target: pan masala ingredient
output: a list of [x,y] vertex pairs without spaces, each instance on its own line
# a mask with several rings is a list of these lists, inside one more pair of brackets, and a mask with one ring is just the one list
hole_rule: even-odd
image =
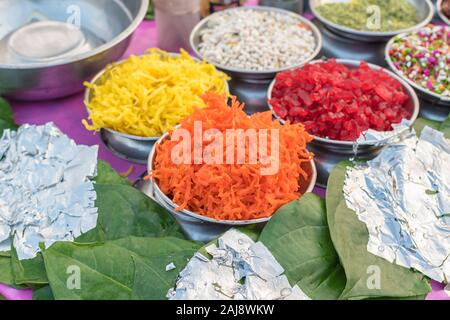
[[399,124],[404,118],[409,119],[413,113],[405,107],[409,99],[401,83],[382,70],[372,69],[366,62],[361,62],[359,67],[352,69],[332,59],[323,62],[308,64],[299,69],[282,72],[277,75],[269,102],[276,116],[292,123],[303,123],[310,134],[320,137],[334,140],[349,141],[355,141],[365,130],[372,129],[378,131],[392,131],[392,124]]
[[[217,142],[224,151],[223,158],[215,162],[184,162],[176,164],[173,160],[173,153],[180,143],[177,139],[167,139],[158,145],[151,175],[155,180],[161,191],[169,197],[178,206],[177,210],[187,209],[193,212],[209,217],[222,220],[250,220],[270,217],[281,206],[302,196],[301,190],[306,190],[310,179],[307,167],[313,155],[306,150],[306,146],[312,139],[301,124],[291,124],[283,125],[278,121],[273,121],[271,112],[260,113],[249,116],[243,111],[243,106],[233,98],[231,108],[226,104],[223,96],[210,93],[203,96],[206,108],[198,109],[180,124],[180,128],[170,133],[170,137],[174,137],[180,129],[187,131],[190,137],[196,136],[196,126],[200,121],[204,133],[214,131],[226,137],[230,129],[252,130],[256,132],[269,131],[264,142],[260,138],[259,145],[266,143],[269,151],[266,155],[259,153],[256,163],[239,163],[238,158],[240,142],[245,144],[245,160],[250,158],[254,146],[249,139],[242,140],[238,137],[220,140],[216,138],[209,141],[203,153]],[[264,157],[271,157],[277,147],[279,156],[275,159],[278,165],[278,170],[269,175],[262,174],[265,164]],[[189,152],[195,160],[196,147],[197,142],[191,140],[189,144]],[[233,161],[228,161],[230,143]],[[272,141],[273,131],[277,133],[279,139]]]
[[229,67],[253,71],[268,71],[298,65],[312,56],[317,45],[312,30],[296,16],[280,12],[261,10],[246,9],[242,10],[232,10],[218,13],[211,17],[205,29],[200,31],[200,38],[199,51],[204,58],[213,63]]
[[195,107],[201,108],[206,106],[200,96],[209,91],[221,94],[228,94],[226,82],[229,78],[224,73],[217,71],[213,65],[195,60],[187,52],[182,50],[179,55],[173,55],[157,49],[150,49],[147,55],[137,56],[132,56],[123,62],[109,66],[106,72],[98,82],[93,84],[88,83],[84,84],[92,90],[92,99],[85,102],[90,113],[89,121],[83,120],[84,127],[89,130],[111,129],[123,133],[143,137],[158,137],[168,130],[178,124],[180,120],[191,114]]
[[[420,22],[417,10],[409,1],[405,0],[353,0],[346,2],[336,2],[323,4],[317,8],[318,13],[326,19],[336,24],[353,29],[361,31],[386,32],[410,28],[416,25]],[[379,19],[375,16],[379,13]]]
[[398,36],[395,40],[389,52],[390,59],[397,70],[403,74],[404,76],[425,89],[439,95],[450,97],[450,27],[430,25],[419,30],[403,36]]

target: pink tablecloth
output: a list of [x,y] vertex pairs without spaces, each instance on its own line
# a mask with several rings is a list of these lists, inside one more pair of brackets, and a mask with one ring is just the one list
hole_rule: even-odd
[[[81,124],[81,120],[87,117],[83,102],[83,92],[70,97],[53,101],[37,102],[28,103],[12,101],[12,105],[15,118],[19,124],[44,124],[52,120],[63,132],[67,134],[79,144],[92,145],[100,145],[99,157],[108,162],[119,172],[127,172],[132,166],[134,170],[129,179],[134,179],[145,172],[145,166],[135,164],[118,158],[108,151],[102,143],[98,134],[94,134],[86,130]],[[144,53],[149,48],[156,47],[156,31],[154,22],[144,21],[137,30],[133,38],[133,40],[125,56]],[[0,295],[12,300],[24,300],[31,299],[32,294],[30,290],[15,290],[0,284]],[[434,292],[429,295],[428,299],[440,299],[449,298],[443,290],[443,286],[437,283],[433,283]],[[324,190],[317,189],[314,191],[320,195],[324,195]],[[251,4],[256,1],[250,1]]]

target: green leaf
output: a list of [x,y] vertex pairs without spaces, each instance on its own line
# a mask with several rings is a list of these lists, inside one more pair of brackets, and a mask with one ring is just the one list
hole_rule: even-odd
[[[109,185],[96,184],[95,187],[97,194],[96,206],[98,206],[99,214],[96,228],[78,237],[75,241],[81,243],[86,243],[101,242],[109,240],[115,240],[129,236],[146,237],[166,237],[170,236],[184,238],[180,230],[178,225],[166,211],[153,201],[134,188],[127,184]],[[40,285],[48,283],[47,274],[41,254],[33,259],[20,261],[13,250],[11,262],[13,277],[15,285]]]
[[423,129],[427,126],[432,128],[436,130],[439,130],[441,125],[441,123],[437,121],[427,119],[423,118],[418,118],[414,124],[413,127],[415,130],[417,135],[420,136],[421,133]]
[[[199,244],[176,238],[143,238],[129,237],[124,239],[95,244],[86,244],[63,242],[57,243],[47,250],[43,254],[51,289],[56,299],[114,300],[119,299],[164,299],[169,289],[174,286],[179,273],[199,248]],[[177,269],[166,272],[165,267],[170,263],[174,263]],[[72,283],[76,286],[76,278],[79,274],[80,290],[67,285]],[[74,278],[75,282],[71,282]]]
[[443,132],[447,139],[450,139],[450,115],[441,125],[439,129],[439,130]]
[[35,300],[54,300],[54,296],[52,291],[49,285],[47,285],[35,290],[33,290],[33,294],[32,299]]
[[259,240],[265,244],[280,264],[285,268],[287,276],[292,285],[298,284],[301,289],[309,296],[314,299],[337,299],[341,294],[345,286],[345,275],[342,268],[330,237],[326,217],[325,201],[313,194],[306,194],[298,201],[292,202],[279,209],[264,229]]
[[12,247],[11,256],[11,267],[15,285],[37,285],[47,284],[48,282],[42,254],[39,253],[35,258],[31,259],[23,260],[19,260],[17,254],[16,250]]
[[112,185],[96,184],[95,189],[97,193],[97,198],[96,205],[99,211],[99,215],[96,228],[90,231],[76,239],[77,242],[94,242],[119,239],[130,236],[145,237],[168,237],[170,236],[184,238],[179,226],[166,210],[154,201],[133,187],[126,185]]
[[[346,286],[340,298],[345,299],[392,298],[406,298],[410,297],[423,296],[431,291],[428,281],[424,275],[409,269],[400,266],[372,254],[367,251],[367,245],[369,237],[366,225],[359,220],[355,212],[347,208],[346,203],[344,199],[339,205],[335,212],[331,213],[334,226],[330,225],[330,229],[335,247],[338,253],[346,274],[347,282]],[[369,284],[374,275],[375,270],[379,270],[380,284],[379,288],[375,288]]]
[[0,283],[5,284],[10,286],[14,286],[14,278],[12,273],[11,264],[11,259],[10,257],[0,256]]
[[4,99],[0,97],[0,138],[2,135],[4,130],[7,129],[16,130],[18,127],[14,120],[11,107]]
[[94,179],[95,182],[99,184],[120,185],[130,185],[130,183],[128,179],[121,176],[107,163],[105,161],[99,160],[98,159],[97,170],[97,175]]
[[[343,190],[346,174],[348,167],[353,165],[351,161],[343,161],[338,164],[332,171],[329,177],[326,193],[326,204],[327,212],[334,212],[338,206],[340,202],[344,199]],[[332,221],[328,221],[329,225]],[[328,220],[330,217],[328,214]]]
[[[340,298],[345,299],[361,299],[388,298],[403,299],[426,295],[431,289],[426,278],[422,275],[416,272],[391,263],[368,252],[367,247],[369,236],[367,228],[364,223],[359,220],[355,212],[347,208],[343,191],[347,167],[351,162],[342,162],[334,169],[330,176],[327,194],[327,217],[331,238],[345,272],[347,280],[346,287]],[[370,270],[371,266],[379,267],[381,274],[381,289],[369,289],[367,283],[371,275]]]

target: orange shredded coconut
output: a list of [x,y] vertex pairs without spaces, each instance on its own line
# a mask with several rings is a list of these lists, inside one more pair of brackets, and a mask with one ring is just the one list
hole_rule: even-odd
[[[300,197],[300,181],[308,181],[308,174],[301,168],[301,164],[311,160],[313,155],[306,150],[306,146],[312,139],[302,124],[290,124],[288,121],[285,125],[273,120],[271,112],[260,113],[249,116],[243,111],[244,106],[233,97],[231,108],[226,104],[224,96],[208,93],[202,97],[206,105],[206,109],[197,109],[187,118],[182,121],[180,127],[189,131],[191,136],[194,137],[194,125],[195,121],[201,121],[203,132],[209,129],[217,129],[225,135],[227,129],[268,129],[267,145],[269,151],[267,155],[271,155],[271,138],[270,129],[278,129],[279,135],[279,171],[272,175],[261,175],[261,168],[268,167],[259,161],[255,164],[180,164],[175,164],[171,157],[173,148],[181,142],[167,139],[157,146],[154,170],[150,173],[162,191],[178,205],[177,210],[187,209],[202,215],[221,220],[250,220],[269,217],[282,206]],[[246,159],[249,159],[249,140],[246,144]],[[234,155],[237,155],[237,143],[233,143],[235,149]],[[229,142],[224,138],[224,150]],[[203,140],[203,148],[210,143]],[[194,140],[191,150],[194,154]],[[258,160],[262,156],[258,153]],[[170,134],[171,138],[174,130]]]

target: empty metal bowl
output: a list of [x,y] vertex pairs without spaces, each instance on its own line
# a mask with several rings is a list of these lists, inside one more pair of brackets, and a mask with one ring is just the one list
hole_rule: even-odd
[[334,23],[322,16],[316,9],[323,4],[339,2],[348,2],[352,0],[310,0],[309,3],[314,16],[324,25],[333,32],[344,37],[357,40],[364,42],[381,42],[386,41],[396,34],[407,32],[425,26],[432,21],[434,14],[434,6],[430,0],[407,0],[416,7],[420,19],[420,23],[410,28],[386,32],[373,32],[357,30]]
[[0,94],[23,100],[42,100],[63,97],[83,90],[82,83],[103,68],[107,64],[117,60],[123,55],[129,44],[133,33],[143,19],[147,11],[149,0],[1,0],[0,6]]
[[[329,176],[333,168],[342,161],[348,160],[356,157],[362,160],[370,160],[376,157],[382,151],[384,147],[375,145],[372,143],[363,143],[356,145],[356,142],[333,140],[314,136],[314,140],[308,145],[309,150],[314,153],[317,170],[317,184],[322,187],[326,188]],[[369,67],[376,70],[383,70],[393,78],[401,83],[409,98],[406,107],[413,113],[410,120],[411,126],[418,117],[420,107],[419,100],[414,90],[405,80],[393,73],[377,65],[369,64]],[[338,58],[337,62],[345,65],[350,68],[356,68],[360,65],[360,61],[350,60],[339,60]],[[276,82],[276,78],[270,86],[267,95],[269,101],[272,97],[272,91]],[[284,124],[285,120],[281,119],[274,111],[271,105],[269,104],[274,116]],[[310,63],[322,63],[324,60],[315,60]]]
[[312,60],[318,56],[322,47],[322,35],[316,26],[307,19],[298,14],[286,10],[270,7],[258,6],[260,7],[243,7],[228,9],[222,12],[218,12],[202,20],[193,30],[190,37],[190,43],[193,50],[199,57],[204,58],[200,52],[199,45],[201,42],[200,32],[207,27],[208,23],[215,17],[231,10],[253,10],[283,12],[283,14],[292,16],[302,23],[310,28],[314,36],[316,44],[315,50],[308,58],[303,61],[298,61],[298,64],[274,70],[260,71],[254,71],[231,67],[217,63],[213,61],[208,61],[227,74],[233,79],[230,82],[230,90],[232,94],[237,96],[240,101],[246,103],[246,111],[253,112],[267,110],[266,95],[268,86],[278,72],[300,66]]
[[450,110],[450,97],[445,97],[436,93],[432,92],[411,80],[400,71],[395,66],[389,54],[392,47],[395,42],[396,38],[408,36],[411,33],[405,33],[396,36],[391,39],[387,44],[385,48],[385,59],[389,68],[411,86],[415,89],[418,95],[424,103],[421,104],[420,112],[422,116],[428,119],[438,121],[443,121],[449,116]]
[[[177,205],[161,191],[156,180],[151,178],[144,183],[139,183],[139,188],[150,197],[160,203],[177,221],[181,226],[183,231],[189,239],[202,242],[208,242],[216,238],[231,228],[252,225],[257,225],[262,228],[270,219],[270,217],[261,219],[237,221],[219,220],[208,217],[186,210],[176,211]],[[317,173],[314,161],[313,160],[303,164],[304,168],[309,175],[309,179],[303,190],[299,190],[302,194],[313,191],[317,177]],[[153,170],[156,156],[156,147],[165,140],[169,138],[169,134],[167,132],[155,145],[149,157],[148,164],[149,173]]]
[[[130,161],[141,164],[147,164],[148,158],[154,144],[161,137],[143,137],[120,132],[107,128],[100,129],[101,140],[112,153],[121,158]],[[125,61],[123,60],[106,67],[93,77],[90,83],[99,85],[104,77],[110,69],[112,67],[119,65]],[[85,91],[84,104],[89,115],[91,113],[87,106],[93,97],[93,92],[89,87]],[[226,91],[229,92],[228,82],[225,82]],[[179,56],[179,53],[168,53],[172,56]],[[194,60],[201,62],[197,58],[193,57]]]

